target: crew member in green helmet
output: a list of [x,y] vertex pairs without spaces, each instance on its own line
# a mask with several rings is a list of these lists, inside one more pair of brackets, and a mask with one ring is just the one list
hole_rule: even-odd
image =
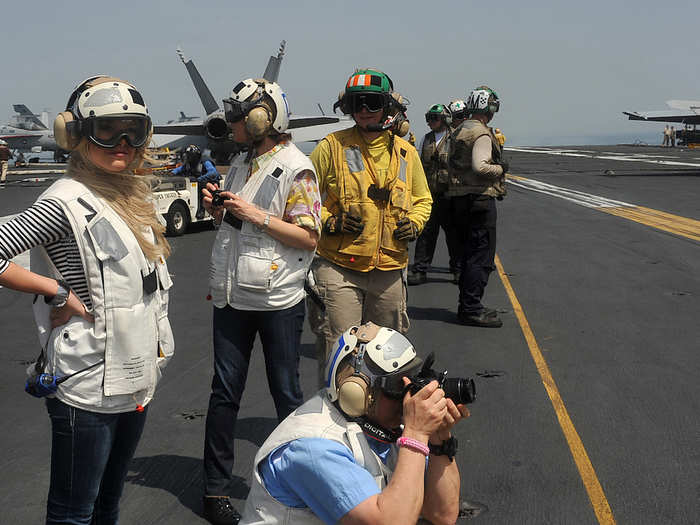
[[[405,271],[408,261],[408,243],[417,238],[430,214],[432,200],[419,155],[414,147],[392,131],[398,120],[405,117],[405,106],[395,94],[393,84],[388,75],[376,69],[358,69],[349,78],[336,106],[355,120],[355,126],[329,135],[319,142],[310,157],[319,178],[319,185],[323,201],[321,211],[323,230],[312,269],[317,290],[325,304],[325,312],[316,328],[319,367],[323,365],[334,343],[346,327],[370,321],[405,333],[409,326],[406,305]],[[317,307],[308,300],[309,310]],[[319,378],[323,383],[323,374],[319,368]]]

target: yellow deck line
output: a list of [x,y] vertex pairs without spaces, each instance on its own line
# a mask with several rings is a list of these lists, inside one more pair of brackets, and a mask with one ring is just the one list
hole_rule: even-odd
[[605,495],[586,451],[569,415],[553,378],[519,302],[501,263],[500,258],[496,255],[495,262],[500,277],[506,290],[540,376],[550,399],[588,495],[599,523],[603,525],[612,525],[616,523]]
[[700,221],[667,213],[661,211],[639,206],[633,207],[601,207],[597,209],[606,213],[621,217],[671,233],[698,241],[700,241]]
[[[634,205],[636,206],[621,206],[609,207],[601,206],[592,208],[600,211],[636,222],[697,241],[700,241],[700,221],[685,217],[675,215],[658,210]],[[536,180],[510,174],[507,177],[516,180],[527,181]]]

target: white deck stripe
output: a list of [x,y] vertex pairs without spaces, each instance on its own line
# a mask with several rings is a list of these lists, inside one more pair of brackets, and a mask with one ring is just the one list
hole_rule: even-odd
[[[612,152],[595,152],[584,150],[548,149],[506,147],[506,151],[512,151],[528,153],[538,153],[552,155],[572,157],[580,157],[607,160],[623,161],[630,162],[640,162],[661,165],[692,167],[700,167],[700,163],[686,162],[667,160],[657,160],[650,155],[640,154],[623,154]],[[657,157],[675,158],[660,155]]]
[[635,207],[636,205],[574,190],[556,186],[539,181],[525,178],[518,178],[508,178],[507,181],[512,184],[521,188],[557,197],[574,203],[583,206],[591,208],[614,207]]

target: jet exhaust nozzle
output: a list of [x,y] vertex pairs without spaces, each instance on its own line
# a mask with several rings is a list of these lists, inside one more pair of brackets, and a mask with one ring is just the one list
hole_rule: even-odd
[[222,116],[217,115],[208,118],[205,124],[206,134],[210,139],[219,141],[227,139],[230,133],[230,129],[228,124]]

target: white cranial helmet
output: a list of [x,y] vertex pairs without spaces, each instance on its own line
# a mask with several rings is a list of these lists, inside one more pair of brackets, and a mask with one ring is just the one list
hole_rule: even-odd
[[498,96],[495,91],[494,91],[487,86],[480,86],[471,92],[466,102],[466,106],[469,113],[488,114],[496,113],[499,109],[500,105],[500,101]]
[[78,119],[87,119],[92,117],[137,115],[148,117],[148,110],[141,94],[130,84],[116,80],[103,82],[87,88],[79,94],[71,109]]
[[364,325],[351,327],[341,335],[332,352],[326,367],[325,386],[329,400],[338,403],[342,411],[350,417],[359,417],[366,414],[372,396],[376,390],[380,390],[390,397],[401,399],[404,388],[402,377],[416,374],[422,365],[422,360],[417,355],[413,346],[407,338],[395,330],[368,322]]
[[271,105],[274,112],[274,117],[271,121],[271,127],[278,133],[283,133],[288,129],[290,112],[285,94],[277,83],[261,79],[254,79],[248,78],[238,83],[233,89],[229,99],[224,100],[225,110],[231,112],[227,118],[233,120],[241,113],[247,114],[255,107],[260,107],[261,102]]

